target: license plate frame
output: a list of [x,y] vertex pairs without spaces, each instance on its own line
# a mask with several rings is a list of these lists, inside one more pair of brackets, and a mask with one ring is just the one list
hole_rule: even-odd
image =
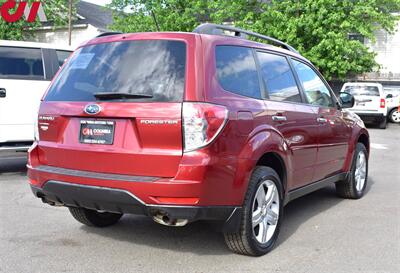
[[114,141],[115,127],[115,121],[111,120],[107,120],[85,119],[81,119],[80,122],[79,138],[79,142],[83,144],[90,144],[109,145],[113,145]]

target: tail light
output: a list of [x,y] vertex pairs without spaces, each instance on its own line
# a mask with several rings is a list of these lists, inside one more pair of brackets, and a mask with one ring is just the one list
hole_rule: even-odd
[[385,108],[386,101],[384,100],[386,99],[381,98],[380,103],[380,108]]
[[214,140],[222,130],[226,123],[228,118],[228,110],[223,106],[205,103],[199,103],[183,102],[183,119],[184,141],[184,151],[186,152],[196,150],[206,146]]

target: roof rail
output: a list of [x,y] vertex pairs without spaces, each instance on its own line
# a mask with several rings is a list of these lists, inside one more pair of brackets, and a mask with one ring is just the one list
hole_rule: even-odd
[[220,35],[224,35],[223,31],[225,30],[231,32],[233,32],[235,37],[247,38],[246,37],[246,35],[255,37],[266,41],[271,42],[284,48],[290,51],[298,54],[299,52],[291,46],[277,39],[242,29],[229,26],[215,24],[209,23],[205,23],[200,25],[193,30],[193,32],[201,34]]
[[124,34],[121,32],[105,32],[101,33],[94,37],[97,38],[107,36],[120,34]]

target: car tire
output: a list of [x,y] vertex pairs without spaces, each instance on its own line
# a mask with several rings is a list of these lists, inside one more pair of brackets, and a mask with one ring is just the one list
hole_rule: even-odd
[[389,114],[389,118],[391,122],[396,123],[400,123],[400,113],[398,108],[395,108],[391,110]]
[[265,254],[272,250],[277,240],[281,224],[283,213],[283,189],[281,181],[277,173],[272,168],[263,166],[257,166],[253,172],[249,182],[248,189],[244,200],[243,211],[241,218],[240,227],[236,233],[224,233],[225,241],[229,249],[236,253],[251,256],[260,256]]
[[73,217],[79,222],[88,226],[101,227],[105,227],[110,226],[118,222],[119,220],[122,216],[122,214],[117,213],[103,212],[99,212],[97,211],[84,208],[73,207],[69,207],[69,210]]
[[386,129],[387,127],[387,117],[385,117],[380,121],[379,126],[379,128],[382,129]]
[[361,143],[357,143],[354,155],[353,157],[351,169],[347,176],[345,180],[336,183],[336,191],[339,196],[343,198],[352,199],[357,199],[361,198],[364,194],[367,185],[368,175],[368,152],[365,146]]

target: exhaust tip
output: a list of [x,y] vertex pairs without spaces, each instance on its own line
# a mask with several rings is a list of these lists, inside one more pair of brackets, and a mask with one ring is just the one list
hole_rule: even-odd
[[188,220],[186,219],[174,219],[164,214],[158,213],[152,217],[155,222],[162,225],[169,226],[173,226],[177,227],[184,226],[188,223]]

